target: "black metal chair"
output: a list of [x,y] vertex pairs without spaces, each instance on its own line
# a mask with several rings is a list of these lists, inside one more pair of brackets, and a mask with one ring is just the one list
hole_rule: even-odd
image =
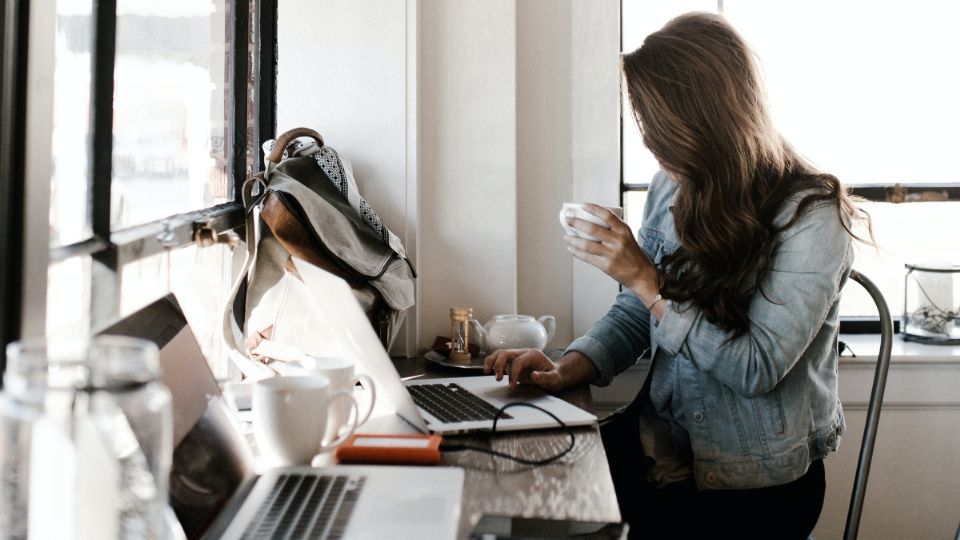
[[[844,533],[844,540],[852,540],[857,538],[865,497],[867,484],[878,428],[885,387],[890,363],[893,332],[893,325],[890,313],[884,297],[874,283],[861,273],[852,270],[849,278],[857,282],[867,290],[877,307],[879,313],[881,326],[881,341],[867,413],[864,431]],[[960,540],[960,531],[958,531],[958,540]]]

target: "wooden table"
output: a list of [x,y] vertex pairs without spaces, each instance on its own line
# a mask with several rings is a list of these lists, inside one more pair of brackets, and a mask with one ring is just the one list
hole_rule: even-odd
[[[574,449],[560,460],[546,466],[532,467],[477,452],[460,452],[444,454],[443,465],[461,467],[466,471],[458,537],[467,538],[471,529],[483,514],[498,514],[591,521],[620,522],[620,516],[613,485],[598,427],[594,426],[574,428],[576,438]],[[553,455],[569,446],[569,437],[564,430],[550,429],[483,436],[466,436],[448,437],[451,441],[491,448],[503,452],[535,459]],[[437,366],[421,358],[395,358],[394,362],[401,377],[420,376],[430,378],[475,375],[480,373]],[[593,410],[589,387],[585,386],[565,392],[558,397],[587,410]]]

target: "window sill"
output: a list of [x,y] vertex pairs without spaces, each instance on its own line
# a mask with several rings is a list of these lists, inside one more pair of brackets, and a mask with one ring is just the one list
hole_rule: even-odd
[[[960,385],[960,346],[942,346],[907,342],[899,334],[894,336],[891,349],[891,360],[883,403],[883,411],[900,410],[912,414],[918,411],[960,411],[960,393],[956,392]],[[841,334],[839,339],[847,344],[856,357],[850,356],[848,351],[841,356],[839,364],[839,393],[845,411],[867,411],[880,343],[880,334]]]
[[[920,363],[933,362],[949,364],[954,363],[960,364],[960,345],[934,345],[905,341],[900,334],[895,334],[892,341],[891,352],[891,362],[902,363]],[[840,334],[839,340],[845,343],[848,347],[841,358],[841,364],[848,363],[868,362],[874,363],[879,353],[880,343],[880,334]],[[857,356],[850,356],[851,352]]]

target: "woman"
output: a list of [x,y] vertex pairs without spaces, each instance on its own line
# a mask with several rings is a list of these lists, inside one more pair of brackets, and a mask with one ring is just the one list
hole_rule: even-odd
[[536,350],[498,351],[485,359],[485,370],[513,383],[533,383],[553,392],[589,381],[603,386],[649,349],[653,361],[651,373],[634,403],[601,428],[624,520],[646,536],[805,538],[813,528],[821,511],[825,483],[822,459],[836,448],[845,425],[837,394],[838,301],[852,263],[851,225],[867,216],[854,205],[836,178],[813,169],[772,127],[751,50],[720,15],[693,13],[675,18],[622,60],[623,74],[631,105],[644,142],[663,167],[650,185],[639,242],[624,223],[600,206],[588,205],[588,210],[608,222],[610,229],[572,218],[570,225],[600,240],[565,237],[569,252],[597,267],[625,286],[612,308],[586,335],[574,341],[556,364]]

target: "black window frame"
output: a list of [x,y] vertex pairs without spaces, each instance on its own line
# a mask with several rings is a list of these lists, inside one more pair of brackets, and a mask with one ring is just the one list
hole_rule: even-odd
[[[920,204],[930,202],[960,201],[960,182],[944,183],[861,183],[846,186],[849,193],[866,201],[896,204]],[[857,334],[880,334],[880,317],[876,316],[840,316],[840,333]],[[624,119],[634,120],[621,109],[620,120],[620,206],[624,205],[626,194],[630,192],[643,192],[649,190],[650,182],[627,182],[623,171],[624,155],[623,125]],[[623,50],[623,38],[622,25],[624,0],[620,0],[620,49]],[[900,320],[894,315],[894,332],[899,334]],[[723,14],[723,0],[717,0],[717,12]]]
[[[94,264],[92,294],[98,301],[91,308],[92,326],[103,325],[118,315],[118,274],[124,265],[171,249],[189,246],[203,233],[222,233],[243,228],[242,184],[247,177],[249,138],[258,141],[275,131],[276,113],[277,0],[228,0],[227,16],[232,22],[230,72],[232,76],[232,91],[229,103],[232,126],[227,143],[230,180],[234,188],[234,201],[115,231],[110,229],[111,185],[112,181],[114,72],[116,55],[117,0],[93,0],[93,19],[89,155],[89,203],[92,235],[86,240],[50,249],[48,265],[79,256],[90,256]],[[24,140],[27,114],[26,83],[29,0],[5,0],[1,23],[3,30],[2,108],[0,112],[0,179],[0,216],[5,233],[0,236],[0,250],[6,261],[0,267],[0,327],[4,344],[19,339],[22,313],[22,232],[26,224],[22,209],[24,201]],[[263,155],[253,147],[253,169],[263,168]],[[254,115],[253,129],[248,135],[248,113]],[[5,367],[5,355],[0,352],[0,374]],[[251,24],[255,25],[254,42],[250,44]],[[251,68],[253,84],[249,90]]]
[[21,327],[22,283],[25,171],[24,165],[26,150],[27,36],[30,3],[26,0],[4,0],[0,15],[0,28],[2,32],[0,39],[0,144],[0,226],[3,232],[0,236],[0,253],[4,257],[0,268],[0,374],[4,371],[6,360],[6,343],[19,339]]

